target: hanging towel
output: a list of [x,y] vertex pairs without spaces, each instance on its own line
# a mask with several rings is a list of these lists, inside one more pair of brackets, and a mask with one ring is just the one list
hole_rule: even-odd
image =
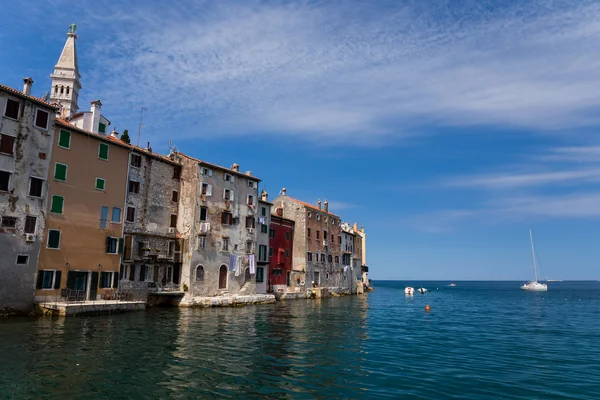
[[236,267],[236,256],[234,255],[230,255],[229,270],[230,271],[235,271]]
[[261,224],[265,224],[265,217],[259,217],[259,223]]
[[253,254],[251,254],[248,256],[249,260],[249,264],[250,274],[255,274],[255,255]]
[[210,223],[208,222],[201,222],[200,227],[201,234],[202,233],[208,233],[210,229]]
[[239,256],[235,256],[236,260],[235,265],[235,275],[236,277],[240,275],[241,273],[241,257]]

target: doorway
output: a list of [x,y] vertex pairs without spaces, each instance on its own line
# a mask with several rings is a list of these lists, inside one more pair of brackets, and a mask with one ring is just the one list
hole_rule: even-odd
[[219,289],[226,289],[227,287],[227,272],[228,274],[227,267],[224,265],[223,264],[220,268],[219,273]]

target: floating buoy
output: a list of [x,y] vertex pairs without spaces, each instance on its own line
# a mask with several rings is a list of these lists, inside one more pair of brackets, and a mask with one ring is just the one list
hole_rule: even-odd
[[427,305],[425,307],[425,311],[428,312],[429,312],[431,308],[429,307],[431,306]]

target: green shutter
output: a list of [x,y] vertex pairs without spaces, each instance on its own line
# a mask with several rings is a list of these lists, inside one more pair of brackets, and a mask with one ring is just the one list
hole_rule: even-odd
[[56,271],[55,274],[56,274],[55,277],[54,289],[59,289],[61,285],[61,271]]
[[68,271],[67,278],[67,288],[72,289],[74,289],[75,277],[75,273],[72,271]]
[[99,123],[99,132],[102,133],[106,133],[106,125],[102,123]]
[[119,284],[119,273],[117,272],[116,271],[113,275],[113,286],[114,288],[118,288]]
[[98,289],[98,272],[92,272],[91,286],[89,290],[94,291]]
[[109,253],[110,251],[111,238],[110,237],[106,237],[106,252]]
[[101,178],[96,178],[96,189],[103,190],[105,189],[105,180]]
[[42,289],[43,283],[43,278],[44,272],[43,270],[39,270],[37,273],[37,278],[36,289]]
[[71,135],[69,131],[64,130],[60,130],[59,139],[59,146],[65,148],[70,148],[70,141]]
[[118,254],[122,254],[124,249],[124,239],[122,238],[119,239],[118,248]]
[[109,147],[108,144],[102,143],[100,143],[99,146],[99,150],[98,157],[103,160],[108,160]]
[[62,181],[66,181],[67,171],[67,165],[57,163],[55,164],[54,179]]
[[53,195],[52,197],[51,208],[51,212],[57,214],[61,214],[63,213],[64,199],[62,196]]

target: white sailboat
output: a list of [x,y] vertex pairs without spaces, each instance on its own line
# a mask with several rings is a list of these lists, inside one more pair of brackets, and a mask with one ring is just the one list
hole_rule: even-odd
[[538,280],[537,265],[534,246],[531,229],[529,231],[530,235],[530,239],[532,251],[533,262],[535,279],[524,284],[521,289],[529,291],[548,291],[547,284],[539,283]]

